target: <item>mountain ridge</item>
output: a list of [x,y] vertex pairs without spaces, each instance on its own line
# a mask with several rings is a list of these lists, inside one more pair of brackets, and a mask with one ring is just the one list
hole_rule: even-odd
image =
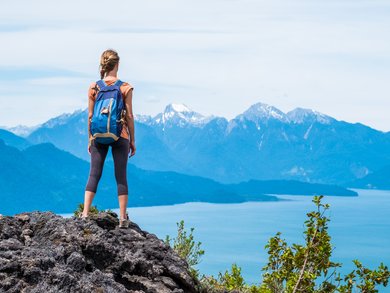
[[[306,117],[312,118],[315,117],[323,118],[318,120],[320,122],[327,123],[329,119],[331,120],[342,121],[344,120],[338,120],[330,116],[314,110],[306,108],[297,107],[291,110],[284,112],[273,106],[262,102],[258,102],[248,107],[244,112],[238,114],[232,118],[228,119],[222,116],[211,115],[207,116],[193,110],[183,103],[170,103],[165,106],[163,111],[155,115],[141,114],[135,114],[135,120],[145,123],[146,122],[162,123],[167,118],[179,114],[184,118],[183,114],[188,113],[194,115],[201,120],[206,119],[206,122],[216,118],[222,118],[230,122],[236,119],[239,119],[244,116],[248,117],[258,116],[255,118],[268,118],[280,120],[285,122],[302,123]],[[13,133],[20,136],[25,136],[29,134],[37,128],[44,126],[50,128],[56,125],[70,117],[82,113],[87,113],[88,108],[78,109],[72,112],[64,113],[55,117],[51,118],[45,122],[37,125],[31,126],[19,125],[12,127],[0,127]],[[379,130],[366,125],[364,125],[377,131],[388,132]],[[198,119],[193,119],[197,125]],[[27,129],[24,131],[18,130],[20,129]]]
[[[135,115],[137,146],[137,156],[131,159],[135,165],[143,169],[159,171],[173,171],[189,175],[206,177],[224,183],[236,183],[252,179],[261,180],[297,180],[307,182],[343,185],[377,171],[390,163],[390,134],[369,127],[360,123],[350,123],[336,119],[313,110],[300,108],[284,113],[276,108],[263,103],[256,103],[231,120],[216,116],[204,116],[181,104],[171,104],[166,107],[164,120],[163,112],[154,116]],[[81,110],[70,115],[64,120],[64,116],[59,117],[58,122],[52,119],[47,127],[41,127],[32,132],[26,139],[31,143],[51,142],[59,148],[68,151],[85,160],[90,159],[86,151],[87,131],[87,111]],[[155,120],[161,119],[158,124]]]

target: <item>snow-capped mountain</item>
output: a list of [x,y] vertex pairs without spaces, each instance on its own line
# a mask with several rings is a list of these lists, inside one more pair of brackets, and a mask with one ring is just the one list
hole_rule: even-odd
[[309,109],[299,108],[299,107],[286,113],[286,116],[291,123],[295,123],[314,122],[318,122],[324,124],[329,124],[333,121],[335,121],[335,119],[331,117],[316,111]]
[[261,122],[265,123],[271,120],[277,120],[284,123],[295,123],[297,124],[318,122],[324,124],[328,124],[336,120],[331,117],[314,110],[310,109],[300,108],[299,107],[286,113],[285,113],[273,106],[263,103],[259,102],[251,106],[245,111],[241,114],[235,118],[241,120],[245,119],[257,123]]
[[0,128],[7,130],[21,137],[26,137],[35,130],[42,126],[41,125],[40,123],[39,125],[31,126],[19,125],[12,127],[1,127],[0,125]]
[[58,126],[63,125],[68,123],[71,118],[82,116],[83,113],[86,119],[87,117],[87,111],[89,110],[85,109],[84,110],[78,109],[80,110],[77,110],[72,113],[67,113],[61,114],[61,115],[51,119],[41,125],[41,127],[46,128],[53,128]]
[[[270,105],[259,103],[254,104],[241,114],[229,121],[223,117],[205,116],[192,110],[188,106],[176,103],[167,105],[162,113],[155,116],[135,114],[137,150],[138,155],[131,159],[131,162],[141,168],[162,171],[171,171],[207,177],[223,182],[235,182],[252,179],[295,179],[305,181],[338,184],[354,180],[390,164],[390,133],[384,133],[358,123],[354,124],[338,120],[313,110],[298,108],[286,113]],[[30,143],[50,142],[58,147],[84,159],[89,159],[87,148],[87,110],[70,113],[49,120],[26,137]]]
[[207,117],[201,114],[194,111],[184,104],[172,103],[166,106],[163,112],[156,115],[152,120],[152,124],[159,125],[165,127],[166,125],[183,127],[188,125],[195,126],[201,126],[208,122],[212,117]]
[[282,122],[288,122],[288,119],[285,113],[275,107],[272,106],[264,103],[259,102],[251,106],[245,111],[241,114],[236,117],[236,118],[240,120],[245,119],[255,122],[256,124],[259,122],[266,122],[270,120],[278,120]]
[[145,124],[151,124],[153,120],[153,118],[149,115],[135,114],[134,116],[134,120],[137,122]]

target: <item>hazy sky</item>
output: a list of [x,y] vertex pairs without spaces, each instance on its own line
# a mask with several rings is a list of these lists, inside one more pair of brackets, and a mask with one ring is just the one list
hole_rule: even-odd
[[7,1],[0,11],[0,125],[13,126],[17,124],[34,125],[60,114],[87,107],[87,89],[90,82],[97,80],[99,56],[104,49],[113,48],[119,52],[121,59],[119,77],[134,84],[134,113],[155,114],[162,111],[166,104],[173,102],[182,103],[205,115],[212,114],[232,118],[257,102],[270,104],[286,112],[296,107],[311,108],[341,120],[363,123],[380,130],[390,131],[390,1],[361,0],[287,0],[283,1],[237,0],[111,1]]

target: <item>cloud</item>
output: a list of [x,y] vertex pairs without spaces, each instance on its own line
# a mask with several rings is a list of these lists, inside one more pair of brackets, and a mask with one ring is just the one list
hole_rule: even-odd
[[[390,102],[386,97],[390,72],[390,20],[387,16],[390,11],[390,4],[386,1],[334,0],[310,1],[306,0],[276,1],[249,0],[181,1],[177,0],[132,2],[128,1],[114,1],[109,5],[104,1],[77,1],[57,2],[39,0],[34,2],[24,1],[24,9],[12,1],[0,11],[0,42],[8,45],[0,47],[2,60],[0,89],[0,100],[8,99],[12,92],[9,88],[9,83],[23,85],[14,92],[16,101],[11,111],[24,111],[24,104],[36,99],[49,104],[41,114],[22,113],[19,123],[35,124],[63,111],[86,107],[85,92],[90,82],[98,79],[98,58],[103,50],[111,47],[117,49],[121,57],[120,77],[134,84],[134,110],[144,114],[156,114],[170,101],[182,102],[205,114],[212,114],[232,118],[255,102],[262,101],[287,111],[297,107],[311,108],[348,121],[364,123],[383,130],[389,130],[390,118],[385,118]],[[15,124],[15,119],[0,110],[1,124],[10,125]],[[117,13],[105,13],[114,7],[119,8]]]
[[19,81],[24,80],[45,78],[64,77],[85,77],[85,74],[78,72],[73,71],[66,69],[45,67],[29,66],[31,67],[25,66],[0,66],[0,74],[2,81],[6,80],[7,81],[17,80]]

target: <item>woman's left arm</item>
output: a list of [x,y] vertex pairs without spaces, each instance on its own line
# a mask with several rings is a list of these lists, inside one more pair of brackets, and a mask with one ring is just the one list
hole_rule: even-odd
[[135,135],[134,118],[132,106],[132,96],[133,88],[131,88],[128,92],[125,99],[126,113],[126,117],[125,115],[126,122],[129,132],[130,141],[129,144],[130,149],[129,152],[131,151],[130,157],[134,155],[136,150],[135,143]]

